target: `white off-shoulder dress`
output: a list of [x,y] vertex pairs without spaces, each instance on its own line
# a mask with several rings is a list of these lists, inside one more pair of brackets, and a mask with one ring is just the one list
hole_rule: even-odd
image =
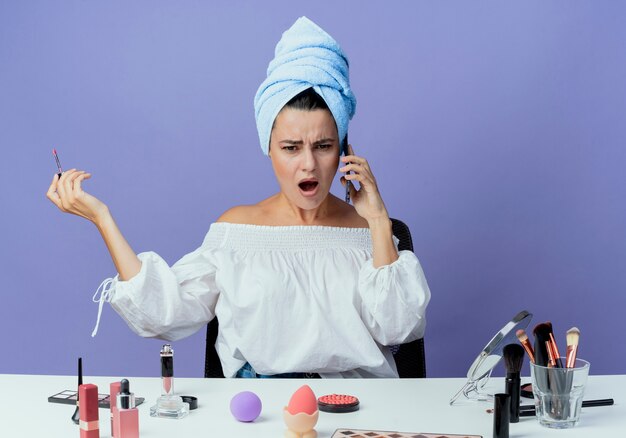
[[219,222],[212,224],[201,246],[181,259],[171,267],[155,252],[145,252],[138,255],[142,263],[140,272],[129,280],[110,279],[104,301],[108,301],[135,333],[141,336],[173,340],[184,338],[203,328],[216,315],[220,326],[216,347],[225,376],[232,377],[248,361],[258,374],[275,374],[293,372],[317,372],[323,377],[398,377],[395,363],[388,347],[423,337],[426,322],[425,313],[430,297],[430,291],[418,260],[412,251],[401,251],[397,262],[378,268],[373,267],[370,229],[320,226],[262,226]]

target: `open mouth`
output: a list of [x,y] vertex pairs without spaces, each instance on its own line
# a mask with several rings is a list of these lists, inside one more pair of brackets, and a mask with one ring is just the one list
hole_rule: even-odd
[[300,188],[303,192],[312,192],[316,189],[318,185],[318,181],[304,181],[298,184]]

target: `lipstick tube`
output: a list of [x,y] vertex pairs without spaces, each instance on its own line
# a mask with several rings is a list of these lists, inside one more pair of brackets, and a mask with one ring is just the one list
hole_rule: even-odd
[[116,438],[116,429],[117,425],[116,424],[119,419],[117,407],[117,396],[120,392],[121,388],[121,382],[114,382],[110,384],[110,394],[109,398],[110,406],[111,430],[111,436]]
[[79,386],[80,412],[80,419],[79,423],[80,433],[80,438],[100,438],[99,429],[98,396],[98,387],[93,384],[84,384]]
[[173,364],[173,356],[174,352],[170,344],[164,344],[160,352],[161,366],[162,383],[162,387],[161,396],[170,396],[174,394],[173,375],[174,377]]

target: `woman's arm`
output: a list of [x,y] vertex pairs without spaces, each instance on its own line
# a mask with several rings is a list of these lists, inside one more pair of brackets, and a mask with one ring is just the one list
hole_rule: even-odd
[[[352,145],[348,145],[349,155],[340,158],[346,165],[338,170],[346,173],[341,179],[342,184],[346,185],[346,180],[359,181],[360,189],[356,190],[353,183],[350,188],[350,196],[357,213],[367,221],[370,229],[373,245],[373,264],[375,268],[391,264],[398,259],[398,253],[393,242],[392,225],[387,211],[378,189],[376,181],[366,159],[353,155]],[[347,174],[348,171],[353,171],[353,174]]]
[[107,208],[105,213],[97,217],[94,223],[98,229],[108,249],[114,264],[119,274],[119,278],[123,281],[128,280],[138,274],[142,264],[136,254],[122,234],[112,216],[109,212]]
[[373,338],[382,345],[395,345],[414,340],[423,336],[426,324],[426,309],[430,300],[431,293],[418,259],[412,251],[401,251],[399,258],[395,263],[381,268],[374,268],[371,263],[365,263],[359,273],[359,292],[362,299],[362,311],[361,316]]
[[121,280],[127,280],[135,276],[141,270],[141,262],[122,234],[105,204],[97,198],[82,190],[81,184],[83,180],[91,178],[91,174],[80,170],[72,169],[63,173],[60,178],[56,173],[47,192],[47,196],[61,211],[83,217],[96,225],[108,249]]
[[110,290],[116,292],[105,297],[101,295],[101,300],[110,302],[113,307],[135,332],[141,336],[176,340],[194,333],[214,317],[214,311],[219,293],[215,279],[216,268],[209,258],[208,251],[205,245],[188,254],[171,267],[157,254],[148,252],[136,255],[122,234],[105,204],[81,189],[81,182],[90,177],[89,173],[73,169],[62,174],[61,178],[55,175],[46,196],[63,212],[83,217],[96,225],[109,251],[119,275],[117,279],[109,279]]
[[393,241],[392,226],[391,221],[388,216],[385,218],[381,218],[374,220],[368,222],[372,238],[373,248],[373,264],[374,268],[378,268],[382,266],[388,265],[396,261],[399,256]]

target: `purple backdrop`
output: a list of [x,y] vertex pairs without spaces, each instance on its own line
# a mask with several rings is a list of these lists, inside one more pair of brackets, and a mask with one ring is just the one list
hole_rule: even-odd
[[[252,101],[280,35],[298,16],[307,15],[338,39],[350,58],[352,82],[359,104],[349,133],[356,152],[370,159],[389,211],[412,227],[415,246],[434,295],[429,308],[426,347],[429,376],[460,376],[496,330],[522,308],[535,313],[534,323],[551,319],[563,345],[565,330],[576,324],[582,332],[580,356],[592,361],[592,373],[625,373],[626,356],[618,323],[626,308],[626,187],[623,170],[626,163],[626,4],[617,1],[435,2],[397,1],[381,10],[380,2],[342,1],[293,2],[128,1],[0,2],[0,139],[3,155],[0,327],[4,344],[0,373],[73,374],[77,355],[84,356],[86,375],[153,376],[159,373],[158,352],[161,341],[140,339],[107,305],[98,337],[90,338],[98,307],[90,299],[100,281],[116,272],[95,226],[79,218],[61,214],[44,196],[55,169],[51,148],[57,147],[64,168],[79,167],[94,173],[86,189],[106,202],[135,251],[155,250],[171,263],[200,244],[211,222],[230,206],[256,202],[278,190],[270,166],[258,147]],[[175,343],[178,376],[203,375],[204,332]]]

